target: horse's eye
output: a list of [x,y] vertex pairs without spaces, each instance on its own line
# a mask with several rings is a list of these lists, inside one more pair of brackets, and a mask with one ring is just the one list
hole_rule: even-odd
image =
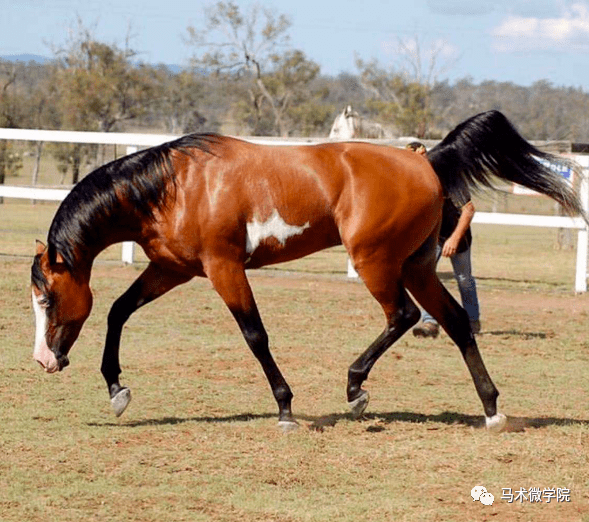
[[42,295],[38,300],[39,305],[43,307],[44,308],[49,308],[52,302],[51,296],[47,294],[42,294]]

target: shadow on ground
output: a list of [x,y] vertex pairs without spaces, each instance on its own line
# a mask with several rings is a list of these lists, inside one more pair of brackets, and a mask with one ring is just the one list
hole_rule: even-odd
[[[372,421],[366,430],[370,432],[377,432],[386,430],[386,425],[394,423],[414,423],[421,424],[430,423],[448,425],[466,426],[479,429],[485,428],[485,421],[483,416],[469,415],[452,412],[445,412],[438,414],[424,414],[412,412],[377,412],[367,414],[361,417],[358,422]],[[164,417],[157,419],[144,419],[135,421],[121,422],[87,423],[89,426],[102,427],[108,426],[115,427],[125,427],[160,426],[188,423],[223,423],[246,422],[262,419],[276,419],[276,415],[271,413],[259,414],[244,413],[236,415],[225,416],[179,417]],[[584,420],[554,417],[508,417],[504,432],[522,432],[529,428],[544,428],[552,426],[565,426],[584,425],[589,426],[589,420]],[[341,413],[318,417],[314,416],[299,415],[296,419],[310,430],[321,431],[334,426],[340,422],[354,420],[350,413]]]
[[492,336],[496,336],[505,338],[508,337],[519,337],[525,340],[536,339],[550,339],[555,337],[555,333],[551,331],[543,332],[534,332],[522,331],[514,329],[508,330],[502,330],[482,331],[479,335]]

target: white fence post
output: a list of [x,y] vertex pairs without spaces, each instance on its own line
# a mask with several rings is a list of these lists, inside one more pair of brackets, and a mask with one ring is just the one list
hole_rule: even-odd
[[355,269],[350,259],[348,257],[347,264],[347,277],[350,278],[357,278],[360,276],[359,275]]
[[133,264],[134,260],[134,256],[135,244],[134,242],[122,242],[122,261],[127,264]]

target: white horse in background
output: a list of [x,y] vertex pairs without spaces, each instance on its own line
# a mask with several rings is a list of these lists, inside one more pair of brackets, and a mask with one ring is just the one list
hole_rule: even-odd
[[385,138],[385,133],[383,128],[380,124],[366,121],[361,118],[361,116],[348,105],[336,118],[330,132],[329,139],[345,140],[359,138],[374,139]]

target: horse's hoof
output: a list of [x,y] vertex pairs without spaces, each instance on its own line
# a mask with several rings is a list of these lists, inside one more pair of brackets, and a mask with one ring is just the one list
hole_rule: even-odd
[[278,426],[284,434],[290,433],[295,431],[299,428],[299,424],[294,420],[281,420],[278,422]]
[[369,401],[369,394],[366,390],[362,390],[362,392],[360,396],[354,400],[349,402],[348,403],[350,409],[354,418],[359,418],[364,412],[368,405]]
[[111,398],[111,404],[115,414],[118,418],[121,416],[128,406],[131,400],[131,393],[129,388],[123,387],[115,396]]
[[498,413],[491,417],[486,417],[486,428],[491,432],[497,433],[502,431],[505,427],[507,423],[507,418],[503,413]]

